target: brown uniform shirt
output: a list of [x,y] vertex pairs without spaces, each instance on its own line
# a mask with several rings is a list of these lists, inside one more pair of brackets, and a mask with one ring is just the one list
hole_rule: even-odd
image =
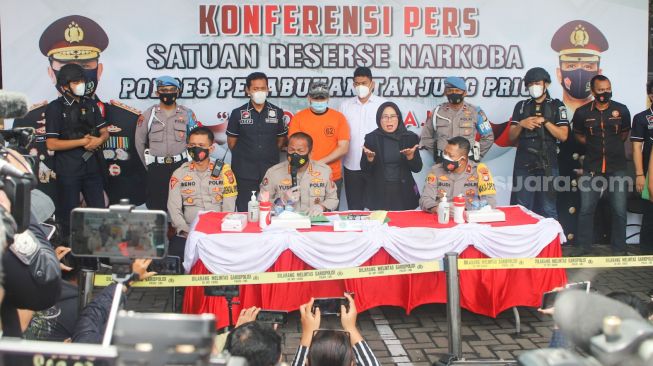
[[[307,213],[310,207],[316,204],[320,204],[328,210],[335,210],[338,206],[337,188],[331,179],[331,170],[328,165],[314,161],[310,161],[307,168],[303,172],[299,172],[297,178],[300,191],[300,199],[295,208],[297,212]],[[260,186],[260,190],[270,192],[270,201],[273,202],[278,198],[284,198],[284,193],[288,190],[292,188],[292,180],[288,161],[284,161],[271,167],[266,173],[264,178]]]
[[206,211],[231,212],[235,211],[235,203],[238,193],[236,180],[229,164],[224,164],[220,177],[214,177],[210,175],[213,168],[213,162],[206,171],[196,171],[194,162],[186,162],[172,174],[169,185],[170,189],[167,206],[171,221],[177,233],[181,231],[189,232],[189,227],[200,211]]
[[[459,110],[452,109],[449,103],[443,103],[434,109],[432,115],[427,120],[422,128],[420,138],[420,145],[433,153],[437,142],[437,149],[442,151],[447,144],[447,140],[460,135],[469,141],[471,146],[474,146],[477,129],[477,120],[480,119],[487,122],[487,117],[481,109],[465,102]],[[486,136],[481,135],[480,142],[480,154],[481,158],[488,152],[494,141],[493,133],[490,131]]]
[[[197,123],[194,113],[188,108],[179,104],[174,112],[169,118],[158,104],[149,108],[139,117],[135,133],[135,146],[142,161],[145,166],[147,165],[145,161],[144,154],[145,149],[149,148],[150,154],[157,157],[166,157],[180,154],[186,150],[186,140],[189,126],[194,127]],[[153,111],[154,113],[151,124],[149,124],[150,118]]]
[[[474,161],[469,161],[465,170],[461,173],[455,173],[447,171],[440,163],[433,166],[427,176],[425,185],[419,202],[421,210],[428,211],[437,206],[446,191],[447,200],[453,209],[453,198],[461,193],[466,198],[466,208],[470,210],[472,201],[477,200],[484,199],[494,208],[496,205],[495,194],[490,194],[479,196],[479,182],[486,185],[492,181],[489,169],[483,164],[480,170]],[[493,191],[494,190],[493,183],[491,183]]]

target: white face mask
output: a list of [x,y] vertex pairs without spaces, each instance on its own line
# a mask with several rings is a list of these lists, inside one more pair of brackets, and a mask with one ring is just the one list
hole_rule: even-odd
[[264,104],[266,100],[267,96],[267,92],[263,91],[259,91],[252,93],[251,96],[252,99],[255,104]]
[[542,85],[531,85],[528,89],[529,93],[532,98],[536,99],[542,96],[544,92],[544,89]]
[[86,90],[86,86],[85,83],[81,83],[79,84],[78,84],[72,88],[72,93],[77,96],[84,96]]
[[366,98],[370,93],[370,88],[364,85],[359,85],[355,88],[357,96],[360,98]]

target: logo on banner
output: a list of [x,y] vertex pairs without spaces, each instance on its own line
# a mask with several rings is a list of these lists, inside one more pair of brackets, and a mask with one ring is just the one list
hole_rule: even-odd
[[70,43],[73,43],[82,41],[84,37],[84,32],[80,26],[75,22],[71,22],[66,30],[65,29],[64,35],[65,39]]
[[585,29],[582,25],[578,25],[572,32],[570,36],[570,41],[574,46],[578,47],[582,47],[586,46],[589,42],[589,35]]

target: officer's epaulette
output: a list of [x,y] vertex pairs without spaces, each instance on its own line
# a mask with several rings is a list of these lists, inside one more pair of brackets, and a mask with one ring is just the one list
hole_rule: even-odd
[[42,107],[47,105],[49,103],[45,100],[39,103],[34,104],[30,106],[29,111],[33,111],[34,110]]
[[137,115],[140,115],[142,112],[139,110],[133,107],[131,107],[127,105],[115,100],[111,100],[110,103],[111,105],[124,109],[133,113]]

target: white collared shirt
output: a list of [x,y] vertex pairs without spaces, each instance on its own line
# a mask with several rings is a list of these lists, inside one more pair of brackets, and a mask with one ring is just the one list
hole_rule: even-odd
[[343,163],[344,167],[350,170],[361,170],[360,162],[365,135],[369,133],[377,128],[376,119],[377,110],[386,100],[383,98],[372,94],[366,103],[362,104],[357,96],[344,101],[339,107],[339,111],[345,115],[350,128],[350,136],[351,138],[348,152],[343,159]]

